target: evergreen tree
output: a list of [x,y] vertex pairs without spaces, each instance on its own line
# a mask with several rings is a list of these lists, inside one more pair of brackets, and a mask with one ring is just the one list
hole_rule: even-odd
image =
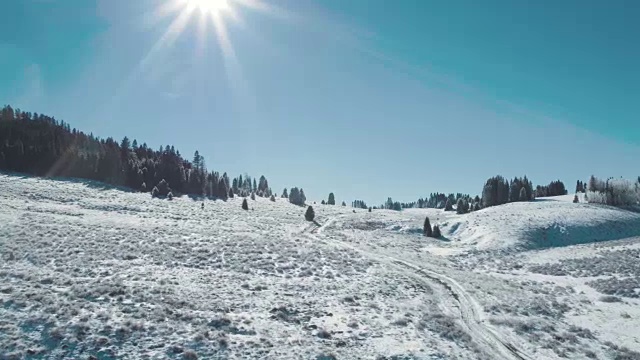
[[342,205],[342,206],[346,206],[346,204],[343,200]]
[[329,195],[327,204],[330,205],[335,205],[335,198],[334,193],[330,193]]
[[228,196],[229,198],[233,198],[234,196],[234,194],[233,189],[229,189],[229,193]]
[[468,208],[468,204],[463,198],[459,198],[457,202],[457,206],[456,210],[457,214],[464,214],[468,213],[469,209]]
[[312,207],[313,206],[309,206],[305,214],[305,219],[308,221],[313,221],[315,217],[315,213]]
[[244,198],[242,204],[242,209],[245,210],[249,210],[247,200],[248,199]]
[[321,203],[323,205],[325,205],[326,204],[324,200],[322,200]]
[[453,211],[453,207],[452,206],[451,201],[448,197],[445,204],[444,212],[445,211]]
[[251,196],[251,199],[255,201],[256,199],[255,195],[256,196],[255,190],[253,193],[252,191],[250,198]]
[[283,198],[289,198],[288,191],[287,193],[287,188],[284,188],[283,192],[281,196]]
[[289,194],[289,199],[290,203],[300,206],[302,206],[305,204],[306,198],[302,189],[298,189],[297,187],[292,187]]
[[165,179],[161,179],[161,181],[156,185],[157,191],[158,189],[157,196],[159,196],[166,197],[171,191],[171,189]]
[[509,184],[507,180],[502,177],[503,176],[498,175],[487,180],[483,189],[482,196],[482,203],[483,207],[487,207],[499,205],[507,203],[509,200]]
[[423,227],[423,231],[424,235],[428,237],[432,237],[433,234],[432,229],[429,218],[427,217],[426,216]]
[[574,195],[573,203],[579,203],[579,199],[577,194]]
[[270,201],[275,202],[276,200],[274,195],[272,195],[274,194],[270,195]]
[[435,238],[441,238],[441,232],[439,227],[436,223],[433,228],[433,232],[432,236]]

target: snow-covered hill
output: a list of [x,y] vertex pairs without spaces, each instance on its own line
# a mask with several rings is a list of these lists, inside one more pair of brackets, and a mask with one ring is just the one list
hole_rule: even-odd
[[[0,359],[52,358],[301,359],[409,358],[414,359],[527,359],[640,356],[639,335],[621,335],[603,325],[598,316],[625,313],[628,317],[617,315],[616,328],[630,328],[640,315],[631,277],[640,273],[633,265],[635,239],[606,249],[620,252],[618,263],[600,261],[596,271],[580,271],[594,254],[606,259],[605,251],[592,245],[582,245],[579,260],[560,247],[538,252],[521,250],[539,245],[532,229],[562,224],[580,239],[594,233],[612,239],[632,234],[637,215],[619,210],[561,201],[513,204],[464,215],[419,209],[398,212],[382,210],[370,212],[338,206],[315,206],[316,224],[304,221],[304,210],[281,199],[249,201],[250,211],[241,210],[241,199],[199,201],[184,197],[170,201],[150,198],[149,194],[129,193],[92,182],[50,180],[0,174]],[[447,240],[427,239],[419,235],[425,214],[443,227]],[[613,290],[614,303],[598,300]],[[462,255],[442,257],[437,253],[457,253]]]
[[462,215],[435,209],[407,209],[400,213],[381,213],[378,220],[369,219],[370,222],[378,221],[379,225],[403,233],[420,235],[422,231],[422,223],[427,215],[433,224],[439,224],[445,241],[436,243],[434,251],[457,253],[461,251],[491,250],[514,251],[572,245],[622,239],[640,235],[640,213],[628,210],[603,205],[583,203],[572,203],[573,195],[537,199],[532,202],[517,202],[488,208]]

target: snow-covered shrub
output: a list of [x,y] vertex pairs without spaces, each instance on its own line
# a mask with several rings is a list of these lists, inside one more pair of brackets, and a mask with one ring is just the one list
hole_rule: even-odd
[[172,192],[170,192],[167,194],[167,198],[168,200],[172,200],[173,199],[173,195]]
[[252,191],[250,198],[251,196],[251,199],[255,201],[256,199],[256,195],[255,190],[253,193]]
[[275,202],[276,200],[274,195],[272,194],[270,197],[270,201]]
[[249,208],[248,209],[248,204],[246,199],[247,198],[243,199],[242,205],[242,209],[244,210],[248,210]]
[[159,195],[159,191],[157,187],[154,187],[151,192],[152,197],[157,197]]

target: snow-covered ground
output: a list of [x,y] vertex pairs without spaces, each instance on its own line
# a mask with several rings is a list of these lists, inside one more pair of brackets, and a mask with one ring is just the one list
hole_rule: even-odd
[[[355,210],[339,206],[315,205],[316,224],[304,221],[304,209],[279,198],[275,203],[265,199],[249,200],[250,211],[241,210],[241,198],[224,201],[199,201],[184,197],[169,201],[150,198],[148,194],[130,193],[93,183],[0,175],[0,359],[11,358],[245,359],[554,359],[559,358],[640,359],[640,237],[640,214],[608,207],[571,203],[572,197],[548,198],[529,203],[510,204],[463,215],[430,209],[413,209],[400,212]],[[437,240],[420,236],[425,215],[441,226],[445,239]]]

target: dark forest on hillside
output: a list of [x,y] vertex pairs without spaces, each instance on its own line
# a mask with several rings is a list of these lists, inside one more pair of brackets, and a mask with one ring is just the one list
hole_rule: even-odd
[[119,142],[110,137],[105,139],[75,129],[65,122],[43,114],[27,112],[7,106],[0,111],[0,170],[19,172],[38,176],[57,177],[73,177],[93,180],[146,192],[155,192],[159,196],[166,196],[169,192],[180,194],[202,195],[224,199],[235,194],[245,196],[254,193],[259,196],[270,197],[272,192],[265,177],[260,177],[259,182],[247,175],[230,180],[227,174],[207,170],[204,158],[196,151],[191,161],[187,160],[174,146],[166,145],[155,150],[142,143],[125,137]]

